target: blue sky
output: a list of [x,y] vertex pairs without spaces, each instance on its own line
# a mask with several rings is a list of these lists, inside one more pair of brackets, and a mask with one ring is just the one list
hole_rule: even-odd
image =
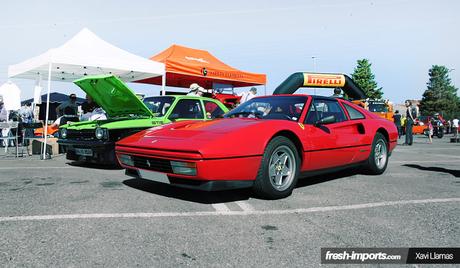
[[[267,90],[268,94],[292,72],[313,70],[312,56],[316,57],[316,70],[320,72],[337,72],[351,74],[356,65],[356,59],[369,58],[378,84],[383,87],[384,97],[398,103],[408,99],[419,99],[426,88],[429,68],[434,64],[447,66],[451,70],[450,75],[455,86],[460,87],[460,38],[458,32],[460,24],[460,1],[449,0],[431,1],[354,0],[294,1],[289,0],[279,1],[172,1],[68,1],[3,1],[0,5],[3,12],[0,27],[0,84],[7,81],[7,67],[44,52],[50,48],[60,46],[86,26],[103,39],[123,49],[144,57],[149,57],[174,44],[178,44],[207,50],[231,66],[248,71],[266,73],[268,78]],[[65,93],[76,92],[80,97],[85,95],[79,88],[70,83],[53,82],[53,90]],[[32,97],[34,81],[13,79],[22,90],[22,99]],[[159,94],[159,86],[129,84],[135,91],[152,95]],[[302,91],[309,93],[311,89]]]

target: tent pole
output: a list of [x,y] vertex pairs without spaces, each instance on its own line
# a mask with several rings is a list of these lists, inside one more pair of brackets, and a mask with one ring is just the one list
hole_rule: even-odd
[[47,159],[46,156],[46,148],[47,142],[48,128],[49,108],[50,89],[51,79],[51,74],[52,64],[50,61],[48,71],[48,77],[47,96],[46,112],[45,121],[44,136],[43,153],[42,158],[43,160]]
[[[36,82],[36,86],[41,87],[42,78],[41,74],[38,74],[37,80]],[[35,98],[32,105],[32,111],[34,116],[33,120],[36,120],[35,119],[35,111],[37,103],[36,105],[35,100]],[[34,90],[34,99],[35,97],[35,88]],[[41,95],[40,93],[40,97],[41,99]],[[32,121],[34,122],[36,121]],[[38,119],[38,116],[37,117]]]
[[162,96],[166,95],[165,93],[166,77],[166,71],[162,76],[162,87],[161,91],[162,89],[161,95],[164,95]]

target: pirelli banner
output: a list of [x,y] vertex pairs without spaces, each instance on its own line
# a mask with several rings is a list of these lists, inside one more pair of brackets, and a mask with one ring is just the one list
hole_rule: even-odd
[[329,88],[341,88],[350,98],[355,99],[363,99],[367,98],[363,90],[356,85],[351,78],[344,74],[322,73],[300,72],[291,75],[275,89],[273,95],[284,94],[292,94],[296,91],[301,87]]
[[345,76],[342,74],[329,74],[309,73],[303,73],[304,79],[303,86],[306,87],[323,87],[334,88],[338,87],[342,88],[345,84]]

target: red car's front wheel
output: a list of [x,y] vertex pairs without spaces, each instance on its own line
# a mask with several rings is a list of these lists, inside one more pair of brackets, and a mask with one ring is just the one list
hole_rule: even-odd
[[261,164],[254,186],[255,193],[264,198],[273,199],[283,198],[290,195],[297,182],[299,174],[300,159],[296,148],[292,141],[283,136],[279,136],[272,139],[265,149]]

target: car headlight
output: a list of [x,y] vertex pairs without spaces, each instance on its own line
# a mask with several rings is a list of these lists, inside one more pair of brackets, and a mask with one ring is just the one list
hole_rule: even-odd
[[96,128],[95,133],[96,138],[99,139],[107,139],[108,137],[108,133],[107,129],[103,128]]
[[196,163],[186,162],[170,161],[172,167],[173,173],[177,174],[194,176],[197,174]]
[[120,153],[119,158],[120,163],[128,166],[134,166],[134,162],[131,157],[130,155],[121,154]]
[[60,137],[64,139],[67,137],[67,129],[66,128],[62,128],[60,131]]

